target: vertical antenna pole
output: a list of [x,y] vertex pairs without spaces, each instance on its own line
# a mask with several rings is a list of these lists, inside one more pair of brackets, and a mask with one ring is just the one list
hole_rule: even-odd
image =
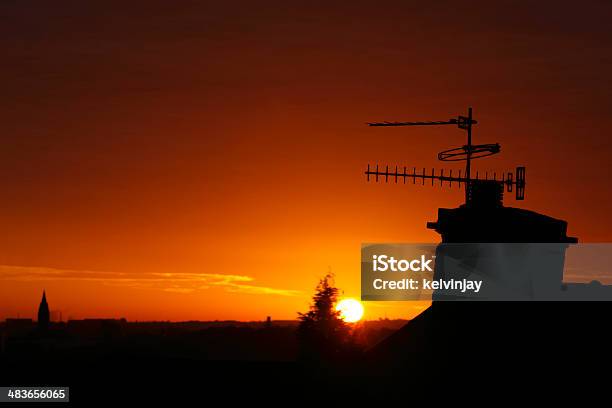
[[467,138],[467,146],[468,152],[467,150],[466,167],[466,188],[465,192],[466,196],[466,204],[468,204],[469,193],[470,189],[471,160],[472,144],[472,136],[471,132],[472,128],[472,107],[468,107],[468,115]]

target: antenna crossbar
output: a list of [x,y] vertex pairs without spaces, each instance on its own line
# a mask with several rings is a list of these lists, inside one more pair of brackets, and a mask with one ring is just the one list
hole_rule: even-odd
[[370,126],[416,126],[439,125],[449,125],[458,123],[457,119],[451,119],[448,121],[432,121],[410,122],[390,122],[386,121],[380,122],[372,122],[366,123]]
[[368,122],[367,124],[374,127],[391,126],[419,126],[442,125],[456,125],[462,129],[467,129],[471,125],[479,123],[469,117],[459,116],[456,118],[452,118],[446,121],[421,121],[399,122],[392,122],[388,121],[378,122]]
[[384,178],[384,182],[389,182],[389,177],[396,182],[401,179],[405,185],[407,181],[412,180],[413,184],[416,184],[416,180],[420,180],[424,186],[426,180],[431,180],[432,184],[436,181],[440,181],[440,185],[447,181],[451,187],[453,183],[458,183],[459,187],[463,184],[469,185],[470,183],[481,182],[496,182],[505,187],[508,192],[512,192],[515,186],[517,200],[523,200],[525,188],[525,167],[516,167],[516,179],[512,172],[502,173],[499,179],[497,173],[493,173],[493,177],[490,179],[488,173],[485,173],[485,178],[480,178],[478,171],[475,178],[462,176],[460,171],[458,176],[452,176],[452,169],[449,175],[444,175],[444,169],[440,170],[438,175],[433,168],[429,174],[424,167],[420,173],[414,166],[409,172],[405,166],[401,172],[396,165],[394,170],[390,170],[388,164],[383,172],[377,164],[375,171],[369,164],[365,173],[369,182],[371,177],[377,182]]

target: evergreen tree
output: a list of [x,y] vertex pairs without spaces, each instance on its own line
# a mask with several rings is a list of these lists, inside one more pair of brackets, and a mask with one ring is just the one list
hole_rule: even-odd
[[300,356],[302,360],[314,361],[324,363],[340,359],[353,347],[351,336],[351,328],[340,318],[340,312],[334,309],[338,298],[339,290],[334,285],[334,276],[329,273],[320,280],[313,298],[313,302],[309,311],[305,313],[298,313],[300,322],[297,333],[300,350]]

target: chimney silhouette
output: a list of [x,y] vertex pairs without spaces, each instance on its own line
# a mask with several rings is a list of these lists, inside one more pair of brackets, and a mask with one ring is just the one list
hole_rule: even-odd
[[39,306],[38,313],[38,329],[44,330],[48,328],[50,319],[50,314],[49,309],[46,298],[46,294],[43,289],[43,294],[42,299]]

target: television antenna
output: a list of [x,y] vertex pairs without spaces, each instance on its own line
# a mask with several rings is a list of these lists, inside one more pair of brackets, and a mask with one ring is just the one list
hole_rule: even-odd
[[525,191],[525,167],[516,167],[516,179],[512,172],[501,173],[501,178],[497,178],[497,173],[493,173],[492,178],[486,172],[484,179],[480,178],[478,173],[472,178],[471,160],[486,157],[500,153],[501,147],[499,143],[485,144],[472,144],[472,126],[478,123],[473,117],[472,108],[469,106],[467,116],[460,116],[444,121],[396,122],[372,122],[367,125],[375,127],[456,125],[459,129],[467,131],[467,141],[465,145],[438,152],[438,160],[443,161],[466,161],[465,170],[463,177],[460,169],[458,176],[453,176],[452,169],[448,175],[444,175],[444,170],[440,170],[439,175],[436,175],[435,169],[432,168],[431,174],[427,174],[424,167],[420,175],[414,166],[410,173],[405,166],[401,172],[397,165],[394,171],[385,166],[385,171],[380,170],[377,164],[375,170],[368,165],[366,172],[367,180],[370,181],[370,176],[374,176],[377,182],[383,177],[387,183],[390,176],[397,183],[398,179],[402,179],[405,185],[407,179],[412,179],[414,185],[419,178],[424,186],[426,179],[431,179],[432,185],[439,179],[441,185],[447,181],[451,187],[454,181],[460,188],[463,183],[466,187],[466,205],[471,202],[474,185],[483,186],[487,185],[497,187],[502,195],[505,187],[509,193],[515,186],[516,200],[523,200]]

